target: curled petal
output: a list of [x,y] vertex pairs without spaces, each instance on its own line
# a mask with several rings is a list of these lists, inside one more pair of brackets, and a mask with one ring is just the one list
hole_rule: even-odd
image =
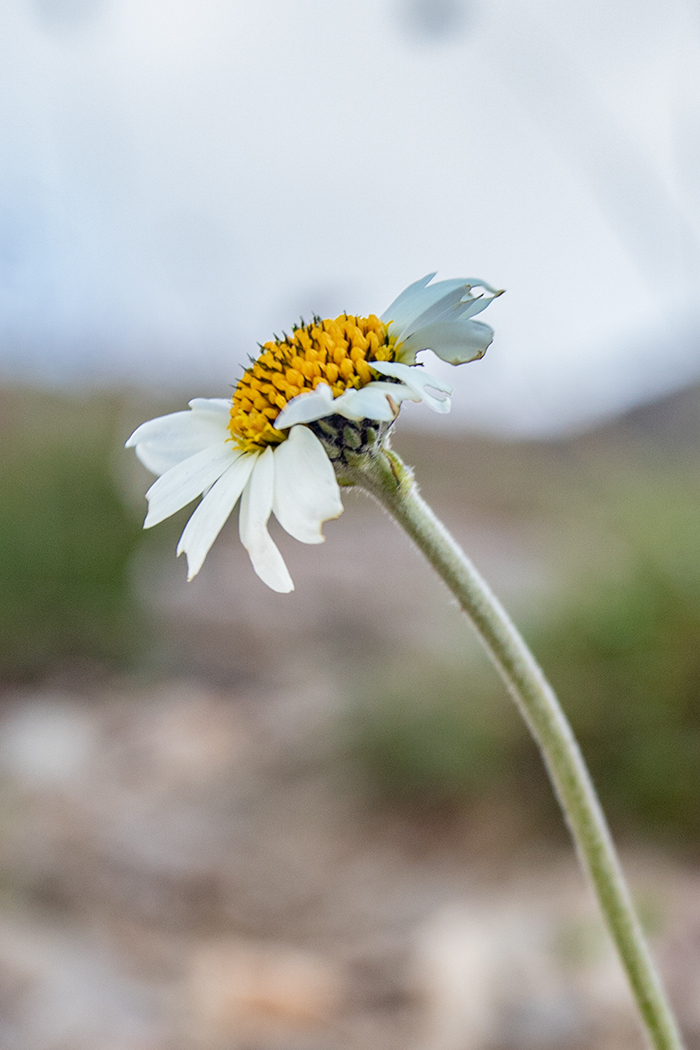
[[248,552],[255,572],[271,589],[281,593],[287,593],[293,590],[294,586],[281,554],[268,533],[267,524],[273,506],[275,466],[273,448],[269,447],[256,458],[250,479],[242,495],[239,517],[239,532],[241,541]]
[[[490,294],[481,294],[474,296],[471,289],[476,285],[460,282],[440,282],[445,286],[456,285],[451,288],[445,287],[445,294],[431,306],[414,318],[409,329],[405,333],[406,339],[415,331],[442,322],[464,320],[483,311],[494,298],[502,295],[502,290],[493,290],[488,286]],[[481,286],[483,282],[477,282]]]
[[419,329],[413,333],[405,340],[400,349],[401,361],[411,364],[415,359],[416,354],[422,350],[429,349],[442,359],[454,365],[461,364],[481,358],[493,339],[493,330],[487,325],[471,320],[459,320],[448,322],[442,322]]
[[499,297],[504,293],[504,289],[496,289],[482,281],[472,280],[470,283],[470,288],[480,287],[485,289],[485,294],[483,293],[477,296],[470,296],[468,300],[463,300],[463,307],[459,312],[459,318],[465,320],[476,315],[486,309],[494,299]]
[[[479,279],[454,279],[428,284],[436,274],[431,274],[410,286],[398,297],[382,315],[382,320],[392,325],[392,333],[401,342],[419,328],[445,320],[455,320],[461,317],[466,319],[486,308],[493,299],[503,293]],[[473,288],[483,288],[487,294],[475,296],[471,293]]]
[[400,340],[406,338],[411,332],[424,323],[423,319],[427,317],[437,319],[450,316],[450,312],[464,298],[469,297],[470,287],[461,279],[452,279],[427,286],[419,290],[402,305],[398,319],[386,311],[381,319],[391,322],[391,332]]
[[405,336],[409,336],[412,331],[430,324],[448,320],[455,320],[475,301],[471,294],[471,287],[460,280],[440,282],[425,291],[440,290],[440,297],[434,296],[434,300],[431,304],[414,315],[409,325],[405,327]]
[[418,366],[411,366],[398,362],[372,362],[371,367],[383,374],[389,375],[397,378],[413,392],[413,400],[423,400],[432,410],[443,414],[450,411],[451,404],[449,396],[440,398],[431,393],[431,389],[450,396],[454,387],[439,378],[434,376]]
[[256,458],[256,454],[246,453],[240,455],[208,491],[190,518],[182,534],[177,549],[177,554],[186,553],[188,565],[188,580],[192,579],[199,571],[211,547],[232,511],[250,477]]
[[337,518],[343,511],[339,488],[333,467],[320,442],[306,426],[296,426],[291,429],[288,439],[275,449],[275,461],[273,508],[275,516],[285,530],[299,541],[310,544],[324,542],[321,527],[326,520]]

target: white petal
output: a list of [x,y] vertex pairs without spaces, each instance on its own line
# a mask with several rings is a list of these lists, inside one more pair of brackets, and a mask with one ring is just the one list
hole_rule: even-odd
[[[494,298],[502,294],[502,290],[495,289],[481,280],[460,278],[437,282],[434,286],[427,283],[436,275],[432,274],[410,286],[391,305],[382,316],[383,321],[392,323],[391,333],[401,342],[419,328],[448,319],[468,318],[485,309]],[[472,295],[473,288],[481,288],[490,294]]]
[[280,553],[269,534],[267,524],[272,508],[274,488],[274,455],[272,447],[268,447],[256,460],[251,477],[243,493],[239,515],[239,532],[241,541],[248,551],[255,572],[273,590],[287,594],[294,589],[293,583]]
[[343,511],[339,488],[333,467],[319,440],[306,426],[296,426],[291,429],[288,439],[274,450],[275,459],[273,511],[279,522],[288,533],[301,542],[312,544],[323,542],[321,527],[326,520],[337,518]]
[[401,326],[405,318],[414,314],[416,309],[415,304],[422,291],[436,275],[435,271],[408,286],[390,305],[380,317],[385,323],[393,321],[396,326],[395,332]]
[[213,398],[209,399],[205,398],[193,398],[188,403],[190,409],[196,414],[208,415],[212,418],[224,418],[227,426],[233,401],[229,398]]
[[408,335],[417,325],[418,319],[449,296],[455,296],[458,302],[461,297],[469,296],[469,287],[462,278],[457,278],[422,287],[416,290],[400,307],[398,317],[390,315],[389,310],[382,316],[382,320],[393,322],[391,333],[401,339]]
[[469,279],[468,283],[471,289],[478,288],[484,288],[486,294],[482,293],[475,296],[469,296],[468,300],[464,301],[463,306],[459,312],[459,318],[465,320],[474,316],[486,309],[494,299],[504,294],[504,289],[496,289],[484,282],[474,279]]
[[231,442],[220,441],[216,444],[199,452],[173,467],[156,480],[146,494],[149,504],[149,511],[144,524],[144,528],[152,527],[173,514],[198,496],[216,481],[224,472],[242,453],[233,447]]
[[430,349],[443,360],[455,365],[478,359],[483,356],[493,339],[493,330],[487,325],[471,320],[460,320],[451,322],[443,322],[420,329],[410,335],[401,346],[400,353],[402,361],[410,363],[420,350]]
[[405,385],[379,382],[372,382],[359,390],[348,390],[333,402],[336,413],[354,421],[369,419],[381,422],[391,422],[396,418],[397,410],[392,405],[389,398],[394,402],[394,406],[407,399],[416,399],[415,393]]
[[174,413],[148,421],[136,429],[126,443],[126,447],[135,447],[137,456],[152,473],[162,474],[177,464],[208,447],[226,439],[231,401],[199,399],[195,402],[190,402],[193,410]]
[[319,383],[314,390],[300,394],[290,400],[282,411],[275,419],[274,426],[278,429],[285,429],[294,425],[311,422],[334,413],[332,391],[329,385],[325,383]]
[[[474,300],[470,293],[470,287],[461,280],[441,282],[427,289],[423,299],[423,308],[420,312],[416,312],[412,318],[409,325],[405,326],[405,336],[410,335],[411,331],[430,324],[445,320],[455,320]],[[438,289],[440,294],[434,294],[430,302],[427,293],[437,293]]]
[[439,378],[432,375],[419,366],[411,366],[398,362],[370,362],[370,367],[382,374],[397,378],[420,394],[427,385],[448,394],[452,393],[454,388],[450,384]]
[[[481,312],[497,297],[503,294],[503,290],[497,290],[479,280],[459,280],[440,282],[426,291],[441,287],[444,293],[419,315],[415,316],[411,324],[412,331],[446,320],[466,319]],[[484,288],[489,294],[480,293],[474,296],[473,292],[474,288]],[[412,334],[408,330],[407,335]]]
[[144,466],[153,474],[159,476],[183,460],[201,449],[204,445],[199,448],[190,444],[185,448],[172,446],[166,449],[158,446],[152,446],[148,443],[139,443],[135,449],[137,457]]
[[186,553],[188,564],[188,580],[192,579],[199,571],[212,545],[232,511],[251,475],[257,454],[251,453],[241,454],[208,491],[190,518],[183,532],[178,545],[177,554]]
[[420,400],[427,404],[432,410],[442,414],[450,412],[451,402],[449,396],[442,398],[436,397],[430,390],[435,390],[448,395],[452,393],[453,387],[441,379],[432,375],[419,366],[410,366],[397,362],[373,362],[372,367],[384,374],[392,375],[402,380],[403,384],[413,392],[414,400]]

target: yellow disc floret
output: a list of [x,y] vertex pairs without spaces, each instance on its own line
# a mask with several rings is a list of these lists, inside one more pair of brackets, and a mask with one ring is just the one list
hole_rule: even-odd
[[372,361],[394,361],[396,337],[389,337],[388,326],[373,315],[365,318],[344,314],[334,320],[315,318],[313,322],[294,328],[291,335],[265,343],[258,358],[243,374],[234,392],[229,429],[236,445],[245,451],[257,451],[266,446],[280,444],[288,434],[273,427],[274,420],[290,400],[300,394],[314,389],[320,382],[329,385],[335,398],[349,388],[358,389],[381,377],[369,368]]

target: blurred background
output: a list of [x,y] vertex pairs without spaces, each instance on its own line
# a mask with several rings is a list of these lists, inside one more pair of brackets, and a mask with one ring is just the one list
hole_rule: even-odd
[[275,532],[298,589],[286,597],[269,592],[253,573],[231,522],[191,585],[173,552],[188,512],[142,533],[148,475],[122,444],[137,424],[201,396],[226,396],[258,344],[302,315],[380,312],[407,284],[426,273],[480,277],[507,290],[486,315],[497,336],[483,361],[458,370],[430,361],[457,387],[450,417],[405,405],[393,439],[429,500],[504,599],[558,690],[593,772],[691,1048],[700,1048],[700,316],[700,9],[694,0],[632,1],[323,0],[4,0],[0,17],[0,1044],[8,1050],[465,1050],[629,1050],[643,1046],[623,980],[575,861],[536,752],[468,627],[417,554],[376,507],[351,491],[323,546],[307,548]]

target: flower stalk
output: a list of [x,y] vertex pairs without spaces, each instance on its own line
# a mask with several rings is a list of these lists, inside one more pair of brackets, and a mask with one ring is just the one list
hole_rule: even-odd
[[572,836],[581,863],[590,878],[602,912],[626,973],[644,1025],[654,1050],[683,1050],[680,1035],[663,987],[647,947],[600,803],[574,735],[553,691],[517,629],[480,574],[421,497],[410,470],[395,453],[385,446],[378,454],[353,457],[346,466],[335,465],[341,484],[356,484],[372,495],[410,536],[458,600],[474,626],[537,743]]

